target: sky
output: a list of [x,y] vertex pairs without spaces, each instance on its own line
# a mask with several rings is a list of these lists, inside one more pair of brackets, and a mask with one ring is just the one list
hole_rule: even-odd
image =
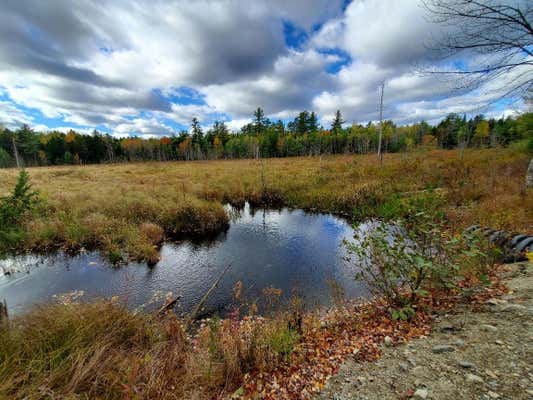
[[0,0],[0,125],[15,128],[25,123],[37,130],[75,130],[86,133],[96,129],[116,135],[165,136],[188,128],[194,116],[206,127],[219,120],[236,130],[249,121],[255,108],[262,107],[270,119],[292,120],[301,110],[315,111],[326,128],[339,108],[347,124],[367,122],[378,118],[380,84],[385,81],[384,117],[402,125],[423,120],[435,122],[452,112],[493,116],[509,115],[520,110],[521,104],[504,100],[492,102],[495,91],[483,87],[471,93],[457,92],[449,80],[417,73],[421,65],[447,68],[446,62],[456,66],[472,62],[468,57],[444,61],[437,59],[429,46],[446,28],[432,24],[418,0],[218,0],[148,0],[110,0],[105,2],[86,0]]

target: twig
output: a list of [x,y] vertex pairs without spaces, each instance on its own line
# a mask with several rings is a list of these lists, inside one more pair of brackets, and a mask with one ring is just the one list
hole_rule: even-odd
[[188,320],[188,324],[189,323],[195,319],[197,315],[204,305],[210,295],[215,288],[216,288],[227,271],[231,266],[231,264],[228,264],[210,288],[202,298],[193,311],[190,315]]
[[176,298],[170,301],[161,307],[158,312],[159,315],[163,315],[164,314],[168,311],[173,309],[177,303],[181,296],[177,296]]

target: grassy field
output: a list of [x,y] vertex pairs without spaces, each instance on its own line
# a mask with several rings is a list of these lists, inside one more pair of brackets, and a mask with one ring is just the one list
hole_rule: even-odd
[[[237,205],[249,200],[252,204],[282,205],[338,213],[355,221],[374,216],[391,218],[405,211],[401,204],[407,199],[421,197],[420,207],[440,207],[446,214],[449,227],[454,230],[476,223],[493,227],[533,233],[533,194],[524,192],[524,178],[529,158],[526,154],[507,149],[467,150],[462,161],[457,150],[431,150],[385,155],[384,166],[380,168],[374,155],[275,159],[150,163],[32,168],[28,170],[34,188],[38,190],[43,200],[34,215],[26,221],[24,239],[14,250],[46,251],[60,248],[77,251],[80,247],[103,249],[111,259],[129,258],[143,260],[158,260],[156,245],[164,237],[204,235],[224,229],[229,221],[221,206],[227,201]],[[0,196],[9,192],[15,183],[18,171],[0,169]]]

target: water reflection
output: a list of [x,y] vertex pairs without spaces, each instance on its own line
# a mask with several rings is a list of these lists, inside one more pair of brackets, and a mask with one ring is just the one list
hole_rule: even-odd
[[152,309],[162,304],[165,294],[172,292],[173,296],[181,296],[178,312],[187,312],[194,307],[227,265],[232,265],[206,304],[205,313],[223,312],[233,303],[232,288],[237,281],[242,281],[245,300],[252,301],[262,297],[262,289],[269,286],[282,289],[284,301],[293,293],[303,298],[305,305],[328,304],[331,299],[328,281],[338,282],[348,297],[356,297],[364,292],[360,284],[355,283],[353,266],[343,259],[347,256],[342,240],[352,238],[354,231],[345,221],[328,214],[310,214],[300,210],[252,210],[247,204],[243,210],[226,207],[231,217],[230,229],[212,240],[200,242],[185,241],[165,244],[161,250],[161,261],[151,269],[142,264],[132,263],[120,268],[112,267],[96,253],[87,253],[71,257],[61,254],[44,257],[29,255],[3,261],[1,267],[17,272],[0,278],[0,298],[6,298],[11,312],[20,312],[33,304],[53,300],[53,295],[82,290],[84,299],[116,296],[132,308],[141,307]]

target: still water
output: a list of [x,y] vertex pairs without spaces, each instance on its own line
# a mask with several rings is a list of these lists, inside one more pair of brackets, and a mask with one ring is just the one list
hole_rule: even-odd
[[[299,210],[252,210],[247,204],[243,210],[227,209],[232,216],[229,229],[210,241],[166,243],[161,249],[161,260],[155,267],[149,268],[145,264],[133,263],[114,268],[97,253],[85,253],[72,257],[61,253],[49,256],[20,256],[0,262],[0,270],[13,271],[10,275],[0,274],[0,300],[6,298],[11,314],[22,312],[34,304],[53,301],[74,295],[82,301],[102,297],[109,298],[114,296],[131,308],[141,308],[152,310],[162,305],[166,294],[171,292],[173,297],[182,296],[176,311],[181,314],[190,311],[200,300],[227,265],[232,264],[205,305],[204,314],[217,313],[222,314],[235,304],[231,290],[239,280],[243,283],[242,298],[249,302],[263,298],[262,290],[267,287],[280,288],[283,292],[281,303],[294,295],[301,297],[307,306],[327,305],[331,300],[332,286],[341,287],[348,298],[363,296],[365,291],[361,284],[354,281],[355,266],[344,259],[347,255],[343,241],[353,239],[354,231],[347,222],[329,214],[312,214]],[[357,229],[366,229],[364,225]]]

